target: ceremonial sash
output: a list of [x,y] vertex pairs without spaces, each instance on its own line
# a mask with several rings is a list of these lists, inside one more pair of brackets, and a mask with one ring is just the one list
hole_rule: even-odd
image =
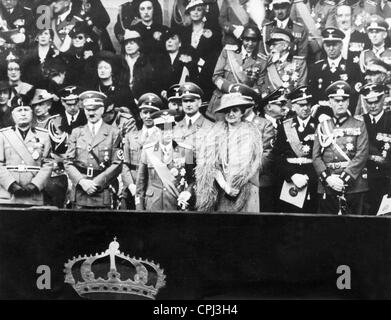
[[306,155],[302,150],[303,145],[298,136],[297,132],[292,126],[292,121],[285,121],[283,124],[286,134],[289,140],[288,141],[292,149],[298,158],[307,156]]
[[238,64],[233,55],[233,52],[229,50],[226,50],[227,54],[228,61],[232,72],[235,79],[236,83],[245,83],[245,79],[242,78],[244,77],[237,73],[237,70],[240,70],[241,66]]
[[306,4],[304,4],[303,0],[295,0],[294,3],[296,5],[297,11],[302,19],[305,25],[320,47],[321,49],[322,45],[322,37],[320,32],[317,28],[309,10]]
[[152,164],[155,170],[162,182],[165,187],[169,192],[170,194],[176,198],[178,198],[179,194],[178,190],[174,184],[175,179],[166,165],[159,159],[156,156],[153,152],[152,149],[145,149],[146,154],[148,158]]
[[9,143],[10,145],[24,162],[25,162],[25,165],[34,166],[36,165],[36,163],[32,156],[24,144],[14,130],[8,130],[7,131],[3,131],[2,133]]
[[269,76],[270,82],[272,85],[274,90],[279,88],[283,86],[283,83],[279,75],[275,64],[271,63],[267,68],[267,69]]
[[327,121],[325,121],[324,126],[326,133],[327,136],[330,140],[331,138],[331,143],[334,148],[346,161],[350,162],[351,160],[348,156],[340,147],[336,142],[336,139],[334,139],[333,134],[332,134],[330,129],[328,125],[327,126]]
[[237,18],[238,18],[242,25],[244,25],[248,24],[249,20],[249,17],[247,13],[243,7],[240,4],[238,0],[227,0],[229,6],[234,12]]

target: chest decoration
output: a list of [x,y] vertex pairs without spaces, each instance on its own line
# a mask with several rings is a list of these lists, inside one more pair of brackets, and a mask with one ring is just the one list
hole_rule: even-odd
[[381,151],[382,157],[386,158],[389,151],[391,147],[391,135],[389,134],[382,133],[378,133],[376,137],[376,140],[383,143],[381,149]]

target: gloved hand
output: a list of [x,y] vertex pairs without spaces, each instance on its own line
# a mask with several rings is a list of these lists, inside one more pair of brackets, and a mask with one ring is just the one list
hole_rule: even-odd
[[306,175],[298,174],[294,174],[291,178],[292,181],[297,188],[300,189],[304,188],[306,186],[308,181],[308,177]]
[[240,38],[244,30],[244,26],[238,25],[233,25],[234,29],[233,32],[234,36],[238,39]]
[[333,189],[338,192],[342,192],[342,191],[344,187],[344,181],[340,178],[337,176],[332,175],[328,177],[327,177],[326,181],[329,186]]
[[8,190],[11,194],[13,194],[18,197],[27,196],[28,194],[27,190],[20,185],[16,182],[13,182],[10,186]]
[[39,193],[39,189],[38,188],[35,184],[31,183],[28,183],[25,187],[25,188],[30,194]]

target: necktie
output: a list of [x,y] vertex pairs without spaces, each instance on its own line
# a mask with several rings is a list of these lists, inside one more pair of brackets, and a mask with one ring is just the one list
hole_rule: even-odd
[[376,122],[374,117],[372,117],[372,125],[376,125]]
[[92,124],[91,128],[91,132],[93,137],[95,136],[95,130],[96,132],[95,124]]
[[192,122],[191,119],[189,119],[188,126],[189,130],[192,126]]
[[75,118],[74,119],[74,114],[73,116],[72,114],[71,119],[70,125],[72,126],[74,122]]

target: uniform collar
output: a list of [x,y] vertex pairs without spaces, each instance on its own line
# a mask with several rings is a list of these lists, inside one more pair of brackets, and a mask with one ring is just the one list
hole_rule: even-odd
[[341,55],[336,59],[332,59],[334,60],[327,58],[327,59],[329,66],[331,66],[333,62],[335,66],[335,67],[339,66],[339,63],[340,65],[342,59],[342,55]]
[[281,21],[282,20],[278,20],[276,17],[275,19],[276,23],[279,28],[285,29],[288,25],[289,21],[289,17],[287,18],[286,19]]
[[301,118],[297,117],[297,120],[300,127],[305,128],[307,127],[305,126],[307,126],[309,122],[311,117],[309,116],[307,119],[303,120]]
[[185,120],[187,127],[189,124],[189,120],[191,120],[193,126],[197,120],[198,120],[201,115],[200,111],[199,113],[198,111],[196,114],[191,117],[190,117],[187,115],[185,115]]
[[349,114],[347,112],[346,114],[339,118],[333,117],[333,121],[336,126],[340,126],[343,125],[344,121],[345,123],[348,118],[349,118]]
[[372,50],[377,56],[381,54],[385,51],[385,44],[384,44],[379,48],[377,48],[373,47]]
[[371,123],[373,118],[374,118],[376,123],[377,124],[383,115],[384,114],[384,110],[382,110],[378,115],[374,117],[375,116],[369,115],[369,116],[371,120]]

